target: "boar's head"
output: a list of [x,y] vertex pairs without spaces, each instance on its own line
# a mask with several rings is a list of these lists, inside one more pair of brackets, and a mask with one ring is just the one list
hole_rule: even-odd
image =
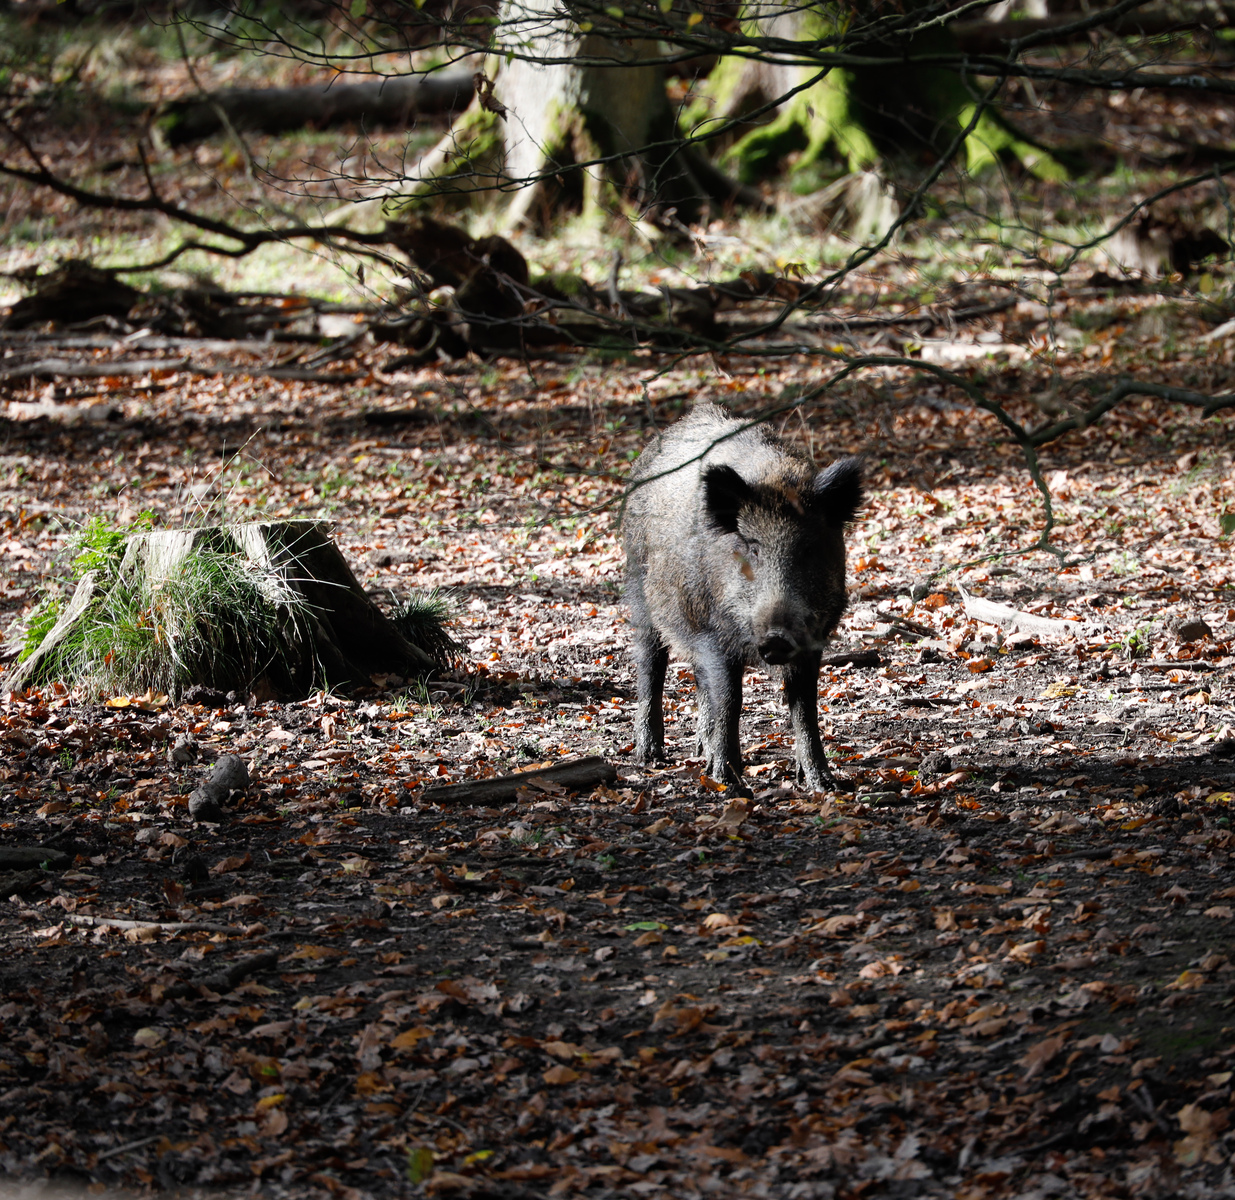
[[806,653],[819,650],[840,619],[845,606],[845,559],[843,528],[863,502],[860,460],[847,457],[812,475],[808,464],[786,460],[774,477],[749,483],[732,465],[713,465],[703,472],[703,500],[708,523],[718,539],[712,551],[718,556],[724,596],[722,606],[741,631],[743,642],[767,665],[784,665]]

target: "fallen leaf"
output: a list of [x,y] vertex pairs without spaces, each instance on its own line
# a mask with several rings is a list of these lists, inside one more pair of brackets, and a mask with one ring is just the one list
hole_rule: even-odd
[[1192,990],[1199,989],[1207,982],[1207,978],[1203,973],[1186,968],[1176,979],[1164,986],[1168,990]]
[[1066,1042],[1066,1035],[1056,1035],[1042,1040],[1031,1047],[1022,1058],[1021,1062],[1026,1068],[1024,1079],[1028,1080],[1034,1077],[1055,1059],[1062,1050]]

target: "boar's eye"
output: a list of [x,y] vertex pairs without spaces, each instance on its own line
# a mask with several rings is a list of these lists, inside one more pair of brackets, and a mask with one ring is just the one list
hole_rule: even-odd
[[761,546],[759,542],[752,540],[746,540],[746,553],[751,562],[757,562],[760,556],[761,550]]

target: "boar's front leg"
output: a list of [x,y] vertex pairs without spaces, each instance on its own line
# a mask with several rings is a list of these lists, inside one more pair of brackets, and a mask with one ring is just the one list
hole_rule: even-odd
[[705,756],[707,752],[707,731],[709,723],[706,691],[698,683],[696,677],[696,723],[695,754],[698,758]]
[[663,687],[669,659],[669,651],[657,631],[651,627],[636,628],[633,646],[637,676],[636,745],[636,760],[647,764],[664,758]]
[[798,781],[814,791],[837,790],[840,786],[827,764],[818,728],[818,680],[821,652],[812,652],[795,659],[784,670],[784,696],[789,709],[793,732]]
[[712,778],[729,786],[736,795],[748,796],[752,794],[741,781],[743,767],[739,738],[743,664],[741,660],[730,660],[716,647],[704,646],[697,649],[694,664],[700,721],[699,733],[706,762],[705,771]]

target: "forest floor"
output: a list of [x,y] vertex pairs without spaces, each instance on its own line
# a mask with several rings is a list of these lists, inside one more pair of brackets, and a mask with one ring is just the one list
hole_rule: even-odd
[[[1227,1195],[1234,1028],[1231,960],[1235,577],[1217,521],[1233,495],[1229,423],[1135,402],[1046,454],[1066,561],[1038,550],[982,563],[984,554],[1032,545],[1042,518],[1032,483],[989,419],[902,372],[850,388],[779,419],[824,462],[843,451],[866,455],[871,498],[849,537],[852,598],[835,647],[876,651],[879,665],[825,669],[820,694],[827,752],[857,794],[799,792],[779,698],[757,672],[747,676],[742,735],[755,800],[729,801],[691,759],[693,691],[685,663],[670,669],[667,767],[636,766],[616,508],[626,461],[696,397],[755,413],[814,380],[810,362],[694,361],[645,386],[653,360],[445,364],[340,387],[271,380],[109,380],[104,396],[60,395],[58,413],[10,422],[0,468],[6,622],[28,607],[77,524],[93,513],[154,509],[173,525],[214,502],[228,516],[328,517],[346,556],[378,596],[431,585],[454,589],[466,664],[420,690],[390,681],[357,698],[321,694],[301,703],[109,707],[51,686],[2,702],[3,845],[62,849],[70,864],[0,907],[6,959],[0,967],[0,1162],[9,1176],[164,1188],[260,1185],[263,1194],[940,1196]],[[586,754],[605,755],[621,777],[587,796],[527,789],[509,806],[459,809],[423,801],[423,788]],[[222,826],[194,826],[185,799],[216,755],[244,755],[255,784]],[[1073,636],[1008,636],[967,616],[960,591],[1076,623]],[[191,733],[200,763],[169,766],[168,747]],[[220,973],[265,951],[251,974],[229,989]],[[1196,617],[1211,632],[1182,642],[1174,624]],[[1022,395],[1045,383],[1018,368],[1008,378]]]
[[[144,509],[171,527],[211,520],[315,518],[329,521],[352,567],[381,602],[431,585],[453,591],[458,668],[427,683],[376,678],[371,689],[288,704],[216,697],[209,706],[47,687],[10,695],[0,670],[0,1170],[11,1183],[276,1197],[1235,1197],[1235,513],[1233,418],[1133,400],[1043,451],[1059,554],[1032,549],[1042,527],[1042,500],[996,421],[953,388],[906,366],[876,368],[798,404],[835,365],[825,357],[702,356],[673,361],[646,352],[398,367],[399,349],[331,331],[347,371],[325,383],[266,376],[287,343],[222,349],[206,340],[139,374],[23,376],[57,341],[4,333],[0,384],[0,624],[14,631],[63,569],[73,534],[93,515],[125,524]],[[834,639],[858,664],[824,669],[820,720],[829,758],[854,790],[811,795],[797,788],[780,698],[758,672],[746,678],[742,741],[754,797],[732,799],[692,756],[694,693],[687,663],[673,664],[666,696],[669,761],[662,770],[632,760],[634,697],[618,542],[622,480],[654,427],[665,427],[697,399],[773,420],[822,463],[844,452],[866,457],[869,500],[848,536],[851,606]],[[1062,186],[1004,181],[921,224],[924,239],[853,275],[835,311],[935,324],[844,334],[842,350],[918,357],[976,380],[1022,421],[1070,404],[1092,373],[1229,393],[1234,375],[1224,266],[1147,286],[1090,273],[1114,269],[1099,249],[1062,278],[1043,259],[1145,183],[1127,174]],[[6,184],[6,270],[48,266],[54,256],[121,246],[137,262],[167,249],[167,229],[144,214],[76,213],[69,202]],[[651,287],[717,278],[748,262],[807,272],[850,252],[811,224],[715,222],[690,245],[649,251],[641,281]],[[1203,122],[1191,102],[1136,94],[1042,111],[1127,153]],[[267,202],[228,143],[180,149],[154,165],[164,194],[213,212]],[[618,780],[589,794],[533,786],[492,809],[437,803],[428,788],[599,754],[617,767]],[[131,129],[86,106],[71,140],[31,118],[41,147],[76,178],[110,158],[101,186],[142,187],[142,164],[130,155]],[[220,825],[195,825],[186,798],[216,758],[244,756],[253,782]],[[340,140],[331,133],[279,144],[289,177],[297,161],[333,195]],[[536,265],[589,272],[601,288],[615,247],[563,238]],[[982,600],[1067,623],[1062,631],[1010,634],[973,616]],[[92,326],[74,351],[96,365],[130,357],[134,330]],[[1054,244],[1008,215],[1018,203],[1075,223]],[[1005,310],[954,327],[946,305],[1019,298]],[[317,286],[286,250],[274,288]],[[184,85],[142,65],[150,100]],[[218,274],[215,282],[270,290],[272,275]],[[1230,109],[1212,105],[1212,136],[1229,144]],[[1175,215],[1220,208],[1199,187]]]

